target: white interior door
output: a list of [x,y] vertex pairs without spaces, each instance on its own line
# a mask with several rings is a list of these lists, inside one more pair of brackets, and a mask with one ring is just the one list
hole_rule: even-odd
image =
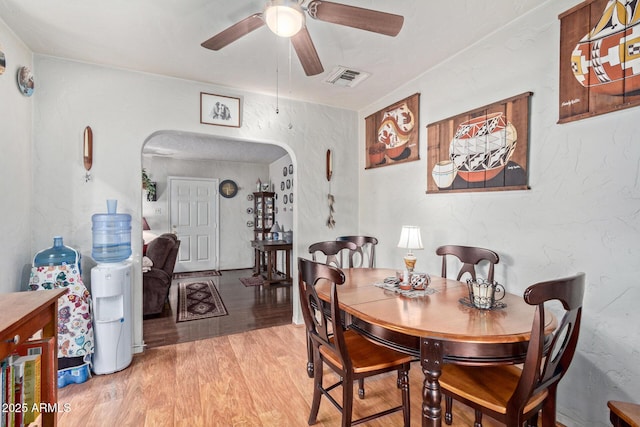
[[176,234],[181,242],[179,254],[175,269],[176,272],[199,271],[219,268],[218,250],[219,246],[218,223],[218,179],[208,179],[169,177],[170,196],[170,214],[169,219],[172,232]]

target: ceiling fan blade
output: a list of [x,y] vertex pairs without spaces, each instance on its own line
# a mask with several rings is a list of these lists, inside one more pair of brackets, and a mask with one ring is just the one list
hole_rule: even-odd
[[307,11],[312,18],[323,21],[356,28],[391,36],[396,36],[403,26],[404,16],[393,14],[362,8],[335,3],[321,0],[312,0],[307,7]]
[[212,37],[201,44],[202,47],[213,50],[218,50],[224,47],[265,24],[261,13],[256,13],[238,22]]
[[303,27],[297,34],[291,37],[291,42],[307,76],[313,76],[322,73],[324,70],[314,45],[308,32],[306,27]]

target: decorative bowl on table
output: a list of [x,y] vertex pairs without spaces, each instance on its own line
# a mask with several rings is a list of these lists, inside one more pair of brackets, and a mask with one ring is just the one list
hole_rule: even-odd
[[401,290],[411,290],[412,288],[412,286],[410,282],[400,282],[399,285],[398,285]]
[[425,290],[429,286],[430,282],[430,276],[425,273],[415,273],[411,275],[410,285],[412,289],[419,290]]

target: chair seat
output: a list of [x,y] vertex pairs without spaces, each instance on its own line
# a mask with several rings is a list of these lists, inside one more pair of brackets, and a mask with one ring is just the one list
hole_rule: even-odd
[[[362,374],[401,365],[405,363],[410,363],[413,359],[411,356],[379,345],[374,343],[355,331],[351,330],[345,330],[344,335],[345,343],[351,358],[354,375]],[[339,358],[335,352],[330,348],[325,346],[320,346],[320,352],[327,361],[338,367],[343,368]]]
[[[442,374],[439,381],[444,393],[454,395],[460,398],[480,405],[500,414],[506,414],[508,401],[514,393],[521,374],[521,369],[513,365],[484,367],[474,367],[445,364],[442,369]],[[544,401],[548,394],[547,388],[530,398],[523,412],[527,412]],[[472,390],[474,394],[469,394],[466,390]]]
[[612,401],[608,401],[608,406],[610,410],[610,417],[611,421],[614,426],[625,426],[636,427],[640,426],[640,405],[630,402]]

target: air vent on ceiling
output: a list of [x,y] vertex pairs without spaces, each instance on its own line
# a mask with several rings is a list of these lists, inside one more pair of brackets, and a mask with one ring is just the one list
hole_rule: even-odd
[[354,87],[361,82],[370,76],[370,73],[369,73],[351,68],[339,66],[334,69],[324,81],[327,83],[332,84],[337,86],[348,87]]

